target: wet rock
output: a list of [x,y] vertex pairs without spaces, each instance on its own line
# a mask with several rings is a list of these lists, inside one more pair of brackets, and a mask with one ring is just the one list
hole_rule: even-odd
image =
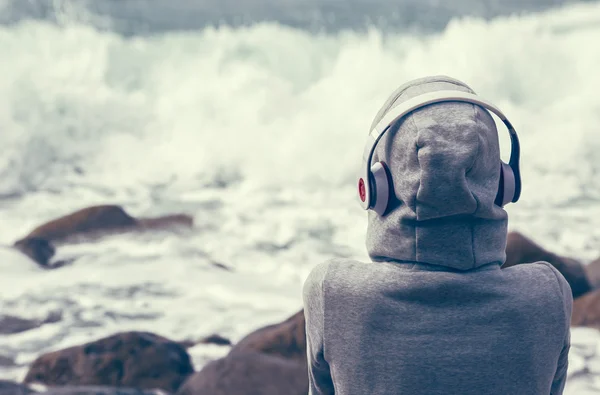
[[55,255],[55,244],[85,241],[99,238],[106,235],[135,231],[160,230],[171,230],[182,227],[189,228],[193,226],[193,217],[185,214],[175,214],[149,218],[136,218],[128,214],[120,205],[98,205],[84,208],[47,222],[35,228],[31,232],[14,243],[13,247],[25,254],[42,267],[54,268],[63,266],[72,262],[61,262],[51,265],[50,260]]
[[49,267],[51,258],[55,255],[56,249],[50,241],[39,237],[28,237],[17,241],[12,245],[15,249],[21,252],[38,264],[43,267]]
[[0,315],[0,334],[14,334],[23,332],[40,327],[45,324],[59,322],[62,318],[62,314],[58,312],[51,313],[45,318],[41,320],[37,319],[30,319],[9,315]]
[[308,380],[306,360],[305,323],[303,309],[282,322],[257,329],[246,336],[234,345],[226,357],[210,362],[199,372],[190,377],[176,394],[179,395],[306,395],[308,391]]
[[49,386],[105,386],[147,389],[160,389],[171,392],[176,391],[186,378],[194,372],[190,358],[185,349],[178,343],[148,332],[123,332],[92,342],[45,354],[35,360],[31,366],[24,380],[25,383],[39,383]]
[[221,336],[217,334],[213,334],[204,338],[199,341],[199,344],[209,344],[222,345],[227,346],[232,345],[232,342],[227,338]]
[[227,271],[231,271],[234,270],[230,267],[222,263],[218,262],[211,262],[212,265],[220,269]]
[[0,356],[0,367],[8,367],[15,366],[15,362],[13,358],[7,356],[1,355]]
[[0,334],[13,334],[22,332],[39,327],[42,324],[36,320],[32,320],[9,315],[0,316]]
[[600,288],[600,257],[584,266],[589,281],[592,288],[596,289]]
[[256,351],[265,354],[275,355],[288,359],[306,362],[306,343],[305,318],[302,310],[282,322],[264,327],[254,331],[240,340],[232,349],[229,353],[234,354],[240,352]]
[[30,389],[25,385],[9,381],[4,380],[0,380],[0,395],[24,395],[35,394],[36,392]]
[[306,395],[308,391],[308,378],[306,364],[296,361],[257,352],[238,352],[209,363],[199,372],[190,377],[181,387],[176,395]]
[[554,266],[565,278],[571,287],[574,299],[592,290],[585,267],[581,262],[571,258],[563,257],[546,250],[523,235],[517,232],[510,232],[507,238],[506,261],[502,267],[507,268],[519,264],[533,263],[543,261],[547,262]]
[[600,290],[596,290],[574,300],[573,305],[573,309],[571,321],[571,326],[578,327],[587,327],[600,329]]
[[52,388],[40,394],[47,395],[170,395],[166,392],[157,390],[145,390],[122,388],[89,386],[83,386],[81,387],[74,387]]
[[210,344],[228,346],[232,344],[230,340],[217,334],[212,334],[201,339],[197,341],[189,340],[180,341],[179,344],[183,347],[187,349],[193,347],[198,344]]

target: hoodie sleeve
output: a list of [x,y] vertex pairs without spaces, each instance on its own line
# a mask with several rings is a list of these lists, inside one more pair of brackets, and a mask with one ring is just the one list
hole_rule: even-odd
[[309,395],[329,395],[334,394],[334,389],[329,364],[325,359],[324,350],[324,300],[323,285],[328,266],[326,262],[317,266],[313,269],[304,283],[303,292],[304,311],[306,322],[306,332],[308,372],[309,384]]
[[568,357],[570,349],[570,327],[572,311],[573,300],[571,287],[562,275],[551,264],[546,264],[552,269],[556,276],[561,293],[563,310],[565,315],[565,333],[562,350],[560,354],[555,375],[552,384],[550,395],[562,395],[564,390],[567,378],[568,366]]
[[564,342],[563,348],[560,355],[555,376],[553,381],[550,395],[562,395],[563,393],[567,377],[568,363],[568,357],[570,346],[570,331],[568,331]]

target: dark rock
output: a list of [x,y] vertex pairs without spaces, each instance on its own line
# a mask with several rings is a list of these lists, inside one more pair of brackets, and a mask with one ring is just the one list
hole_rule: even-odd
[[49,267],[51,258],[55,255],[56,249],[49,240],[39,237],[29,237],[17,241],[12,245],[18,250],[43,267]]
[[65,243],[82,240],[94,239],[105,235],[136,230],[163,230],[181,226],[188,227],[193,226],[193,218],[185,214],[176,214],[147,218],[136,218],[128,214],[120,205],[99,205],[84,208],[42,224],[34,229],[19,241],[36,238],[46,240],[51,243]]
[[593,289],[597,289],[600,288],[600,257],[584,266],[590,284]]
[[135,226],[136,220],[124,211],[122,207],[114,205],[101,205],[82,209],[49,221],[38,226],[20,240],[15,243],[15,246],[24,240],[36,238],[46,240],[52,243],[62,243],[77,240],[77,236],[88,235],[95,238],[98,235],[131,228]]
[[59,312],[52,312],[45,318],[41,320],[37,319],[28,319],[10,315],[4,315],[0,316],[0,334],[14,334],[23,332],[40,327],[45,324],[59,322],[62,318],[62,314]]
[[563,257],[546,250],[523,235],[517,232],[511,232],[508,234],[506,252],[507,258],[502,268],[506,268],[520,264],[536,263],[542,261],[548,262],[558,270],[565,278],[571,287],[574,299],[592,290],[584,265],[576,260],[571,258]]
[[228,271],[232,271],[232,268],[222,263],[218,262],[211,262],[213,266],[218,267],[216,268],[222,269]]
[[162,230],[172,230],[180,228],[191,228],[193,224],[193,217],[185,214],[176,214],[150,218],[135,218],[128,214],[120,205],[99,205],[84,208],[42,224],[34,229],[28,234],[15,242],[13,246],[43,267],[50,268],[62,267],[73,261],[63,261],[52,264],[49,262],[55,253],[55,244],[94,240],[107,235],[135,231]]
[[214,334],[203,338],[197,341],[191,340],[185,340],[178,342],[181,346],[187,349],[191,348],[198,344],[205,344],[226,345],[230,345],[232,344],[230,340],[221,336],[217,334]]
[[23,395],[36,394],[36,392],[30,389],[25,385],[9,381],[4,380],[0,380],[0,395]]
[[227,346],[232,345],[232,342],[228,339],[217,334],[213,334],[204,338],[199,341],[199,344],[209,344],[222,345]]
[[306,395],[308,391],[308,378],[306,364],[293,360],[289,360],[279,357],[256,352],[238,352],[209,363],[199,372],[190,377],[181,387],[176,395]]
[[127,387],[145,389],[161,389],[173,393],[194,370],[185,348],[177,343],[157,335],[145,332],[123,332],[89,343],[45,354],[34,361],[24,380],[25,383],[39,383],[49,386],[100,386]]
[[600,329],[600,290],[596,290],[574,300],[573,305],[573,309],[571,321],[571,326],[576,327],[588,327]]
[[0,334],[13,334],[23,332],[39,327],[42,324],[37,320],[27,319],[9,315],[0,316]]
[[282,322],[260,328],[252,332],[234,345],[227,356],[209,363],[199,372],[190,377],[176,394],[181,395],[306,395],[308,391],[308,378],[306,360],[305,322],[303,309]]
[[7,356],[1,355],[0,356],[0,367],[8,367],[15,366],[15,362],[13,358]]
[[122,388],[91,386],[82,386],[80,387],[73,387],[51,388],[41,394],[46,395],[169,395],[165,392],[156,390],[145,390]]
[[256,351],[261,353],[279,356],[288,359],[304,362],[306,361],[306,343],[305,318],[302,310],[282,322],[264,327],[254,331],[240,340],[231,350],[230,354],[241,352]]
[[121,388],[94,386],[68,387],[56,388],[49,388],[46,390],[42,390],[36,391],[30,388],[26,385],[8,381],[0,380],[0,395],[31,395],[35,394],[46,395],[169,395],[168,393],[160,390],[145,390]]

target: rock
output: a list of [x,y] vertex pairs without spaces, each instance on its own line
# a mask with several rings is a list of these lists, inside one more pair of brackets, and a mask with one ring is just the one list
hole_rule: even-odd
[[38,320],[34,320],[22,318],[16,316],[8,315],[0,316],[0,334],[14,334],[27,331],[41,326],[41,324]]
[[229,354],[241,352],[256,351],[261,353],[279,356],[288,359],[299,361],[306,363],[306,341],[305,320],[303,310],[301,310],[292,316],[280,323],[267,326],[259,329],[242,338],[231,350]]
[[9,381],[4,380],[0,380],[0,395],[22,395],[35,394],[36,392],[30,389],[25,385]]
[[178,342],[184,348],[188,349],[197,345],[198,344],[211,344],[228,346],[232,344],[230,340],[221,336],[217,334],[212,334],[197,341],[191,340],[185,340]]
[[38,389],[37,391],[31,388],[26,385],[8,381],[0,380],[0,395],[27,395],[32,394],[49,395],[169,395],[169,393],[158,390],[145,390],[122,388],[91,386],[73,387],[51,388],[44,390]]
[[29,234],[14,243],[14,247],[42,266],[46,267],[50,265],[50,260],[55,254],[55,244],[74,242],[96,238],[109,234],[140,230],[163,230],[175,227],[193,227],[193,218],[185,214],[178,214],[162,216],[154,218],[136,218],[131,216],[121,207],[117,205],[100,205],[85,208],[55,219],[41,225],[32,230]]
[[47,395],[170,395],[167,392],[155,390],[145,390],[122,388],[92,386],[82,386],[80,387],[74,387],[52,388],[40,394]]
[[51,258],[55,255],[56,249],[48,240],[37,237],[29,237],[16,241],[13,245],[13,247],[24,254],[35,262],[44,267],[49,267]]
[[124,211],[122,207],[114,205],[99,205],[85,208],[52,220],[38,226],[22,239],[27,239],[38,238],[54,243],[67,242],[78,236],[88,234],[92,235],[97,232],[102,233],[115,231],[134,227],[136,223],[135,219]]
[[176,394],[181,395],[306,395],[308,391],[308,378],[306,360],[305,322],[303,309],[282,322],[260,328],[250,333],[234,345],[227,356],[209,363],[199,372],[190,377]]
[[306,364],[296,361],[257,352],[238,352],[209,363],[199,372],[191,376],[182,386],[176,394],[181,395],[306,395],[308,391],[308,377]]
[[502,268],[510,267],[519,264],[533,263],[543,261],[550,263],[553,266],[563,275],[571,287],[574,299],[592,290],[586,271],[585,267],[582,263],[570,258],[560,256],[544,249],[523,235],[517,232],[509,232],[507,239],[507,243],[506,252],[507,258]]
[[10,357],[3,355],[0,354],[0,367],[11,367],[16,365],[14,359]]
[[228,346],[232,345],[232,342],[228,339],[217,334],[213,334],[204,338],[199,341],[199,344],[211,344]]
[[24,380],[25,383],[39,383],[49,386],[102,386],[127,387],[145,389],[160,389],[171,392],[176,391],[186,378],[193,373],[193,367],[189,356],[184,348],[179,344],[160,336],[145,332],[123,332],[89,343],[45,354],[35,360],[31,366]]
[[140,230],[161,230],[170,229],[174,227],[188,227],[188,228],[193,226],[193,219],[191,216],[184,214],[175,214],[169,215],[161,216],[153,218],[136,218],[136,227]]
[[573,309],[571,321],[571,326],[576,327],[587,327],[600,329],[600,290],[596,290],[574,300],[573,305]]
[[224,264],[219,262],[211,262],[212,265],[220,269],[227,271],[233,271],[233,269],[227,265]]
[[14,334],[23,332],[40,327],[45,324],[59,322],[62,318],[62,314],[59,312],[54,312],[49,314],[44,320],[32,319],[28,319],[10,315],[0,315],[0,334]]
[[593,289],[597,289],[600,288],[600,257],[584,266],[590,284]]

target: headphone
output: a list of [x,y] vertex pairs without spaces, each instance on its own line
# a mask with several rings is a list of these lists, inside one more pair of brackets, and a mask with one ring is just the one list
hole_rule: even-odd
[[509,163],[501,161],[499,187],[495,200],[495,204],[502,207],[511,202],[518,202],[521,192],[521,178],[519,165],[520,161],[520,145],[516,131],[508,119],[499,109],[489,102],[473,94],[460,91],[452,91],[448,90],[425,93],[412,98],[402,103],[388,112],[378,124],[369,132],[363,154],[363,163],[358,181],[358,193],[361,205],[364,210],[373,210],[382,217],[387,210],[390,197],[390,187],[392,180],[388,170],[384,162],[377,162],[370,166],[372,157],[378,142],[387,131],[399,120],[414,111],[431,104],[446,102],[462,102],[474,104],[484,108],[498,116],[507,127],[511,141],[511,153]]

